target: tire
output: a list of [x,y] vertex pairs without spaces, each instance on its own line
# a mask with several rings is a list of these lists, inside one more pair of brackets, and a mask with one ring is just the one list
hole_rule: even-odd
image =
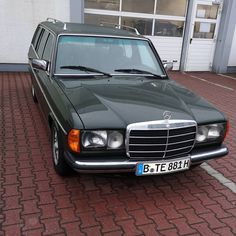
[[61,133],[58,127],[53,123],[51,127],[51,139],[52,155],[52,159],[54,167],[55,170],[58,175],[62,176],[66,176],[70,174],[71,170],[71,169],[66,162],[64,158],[63,151],[62,141],[61,137]]
[[35,103],[38,103],[37,96],[36,98],[35,90],[33,84],[31,84],[31,92],[33,100]]

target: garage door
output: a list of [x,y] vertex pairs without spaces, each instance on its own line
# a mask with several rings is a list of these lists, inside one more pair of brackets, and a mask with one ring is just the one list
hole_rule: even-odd
[[173,62],[173,70],[179,70],[180,64],[181,52],[182,48],[183,38],[181,37],[158,37],[148,36],[152,41],[160,56],[163,62]]
[[161,58],[165,62],[169,61],[174,62],[174,69],[177,70],[179,69],[185,22],[187,7],[187,0],[144,0],[85,0],[85,23],[95,24],[99,24],[102,22],[112,23],[121,25],[125,25],[137,28],[140,33],[151,39]]

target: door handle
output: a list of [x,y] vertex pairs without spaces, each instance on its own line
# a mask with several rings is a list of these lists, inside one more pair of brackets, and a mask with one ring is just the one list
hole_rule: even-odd
[[190,42],[191,45],[193,39],[191,37]]

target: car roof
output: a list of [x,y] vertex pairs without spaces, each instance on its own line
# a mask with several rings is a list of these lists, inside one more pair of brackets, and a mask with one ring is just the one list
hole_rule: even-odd
[[114,27],[101,26],[88,24],[73,23],[67,22],[58,22],[60,21],[54,22],[49,21],[45,21],[40,23],[40,25],[41,25],[55,33],[56,35],[63,34],[76,34],[95,35],[113,36],[122,37],[143,38],[145,38],[144,37],[133,32],[126,30],[119,29]]

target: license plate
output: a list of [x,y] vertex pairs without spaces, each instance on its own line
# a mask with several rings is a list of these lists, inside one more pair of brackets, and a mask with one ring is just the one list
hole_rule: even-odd
[[154,162],[146,162],[138,163],[136,167],[136,175],[140,176],[143,175],[154,175],[163,174],[181,171],[186,170],[188,170],[190,166],[190,157],[185,157],[187,158],[181,158],[177,159],[169,160]]

